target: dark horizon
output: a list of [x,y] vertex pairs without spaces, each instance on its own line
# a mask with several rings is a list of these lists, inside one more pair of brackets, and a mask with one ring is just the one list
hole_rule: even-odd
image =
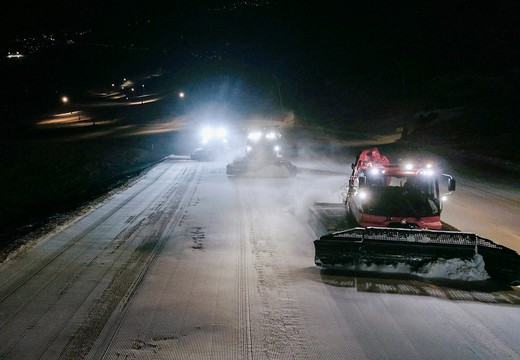
[[36,101],[49,102],[57,92],[76,87],[75,92],[82,93],[95,84],[128,73],[134,76],[157,69],[165,70],[188,84],[206,78],[235,77],[236,82],[247,79],[259,89],[280,87],[286,106],[326,119],[400,116],[404,112],[430,110],[435,108],[486,105],[505,108],[505,122],[512,121],[516,113],[513,106],[519,81],[520,62],[517,54],[520,43],[520,28],[516,20],[519,5],[509,2],[485,3],[465,1],[424,4],[406,1],[397,4],[361,1],[301,4],[295,1],[198,1],[189,3],[160,1],[144,6],[141,2],[101,1],[75,6],[59,1],[29,7],[19,2],[10,13],[5,13],[1,44],[4,51],[23,44],[14,40],[28,35],[37,37],[44,33],[55,35],[55,43],[49,42],[20,62],[30,64],[24,67],[2,58],[2,75],[7,84],[2,91],[4,100],[12,94],[24,104]]

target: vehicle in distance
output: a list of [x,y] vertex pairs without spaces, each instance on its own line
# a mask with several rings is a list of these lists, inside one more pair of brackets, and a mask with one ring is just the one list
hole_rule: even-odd
[[246,145],[246,153],[244,157],[236,159],[226,167],[226,174],[232,176],[287,177],[293,177],[297,175],[297,167],[281,155],[282,145],[281,141],[282,135],[278,126],[272,126],[270,127],[265,127],[248,131]]

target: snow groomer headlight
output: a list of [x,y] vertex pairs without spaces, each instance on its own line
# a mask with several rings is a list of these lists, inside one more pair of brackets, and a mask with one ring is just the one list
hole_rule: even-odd
[[262,134],[263,133],[259,131],[255,131],[248,134],[248,139],[253,141],[257,141],[261,138]]
[[434,174],[434,170],[432,169],[423,169],[425,170],[421,170],[420,173],[422,175],[429,176],[433,176]]
[[382,169],[374,167],[372,167],[372,169],[371,167],[369,171],[370,173],[370,174],[374,175],[378,175],[382,173]]
[[224,142],[227,142],[227,130],[223,127],[214,128],[210,126],[209,126],[202,128],[201,133],[202,143],[206,144],[211,141],[216,140],[220,140]]
[[266,134],[266,139],[272,140],[276,138],[276,134],[274,132],[270,132]]

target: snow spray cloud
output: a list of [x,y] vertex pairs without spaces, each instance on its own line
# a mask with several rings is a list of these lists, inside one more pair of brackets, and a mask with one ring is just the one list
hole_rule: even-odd
[[354,157],[336,155],[332,157],[329,147],[313,139],[310,139],[305,136],[298,140],[297,151],[290,159],[293,164],[297,166],[298,170],[298,174],[296,178],[291,180],[291,185],[287,190],[285,195],[288,199],[288,206],[286,210],[293,214],[301,222],[307,222],[309,218],[309,211],[314,202],[339,203],[343,203],[342,194],[345,190],[345,185],[350,175],[350,164],[354,161]]
[[301,221],[308,221],[310,209],[314,202],[342,203],[341,194],[344,190],[343,186],[344,182],[344,178],[339,176],[334,176],[332,177],[324,177],[310,178],[302,180],[294,181],[292,186],[289,190],[288,193],[290,205],[288,210]]

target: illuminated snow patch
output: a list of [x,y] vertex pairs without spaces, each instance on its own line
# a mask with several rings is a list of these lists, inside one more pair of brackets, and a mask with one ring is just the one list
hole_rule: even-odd
[[468,281],[483,280],[489,279],[490,277],[486,270],[484,261],[481,255],[477,254],[470,260],[464,260],[456,258],[446,260],[444,259],[439,259],[436,261],[422,267],[420,272],[415,274],[422,277],[431,278],[443,278],[455,280],[464,280]]
[[271,177],[288,177],[289,173],[288,169],[283,166],[274,166],[270,165],[272,166],[267,166],[263,169],[262,173],[264,176]]
[[272,165],[267,165],[261,169],[255,170],[251,170],[246,173],[245,176],[252,177],[267,178],[290,177],[289,171],[286,167],[282,166]]
[[420,237],[417,240],[418,242],[423,243],[427,243],[431,242],[431,240],[428,236],[424,236],[424,235]]
[[428,236],[420,234],[411,234],[404,238],[407,242],[411,242],[428,243],[433,241],[428,237]]

